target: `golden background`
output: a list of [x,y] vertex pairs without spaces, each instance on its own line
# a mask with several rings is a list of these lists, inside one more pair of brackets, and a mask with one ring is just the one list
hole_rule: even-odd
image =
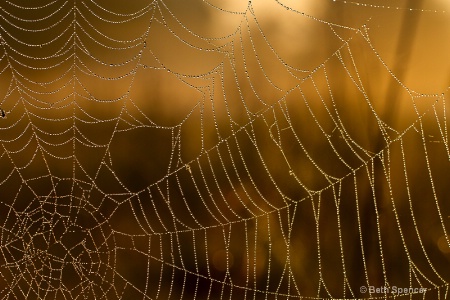
[[1,6],[1,60],[0,177],[0,299],[245,299],[352,298],[385,296],[360,292],[360,286],[426,287],[428,299],[444,298],[449,278],[449,158],[447,122],[449,75],[450,23],[446,1],[373,1],[159,1],[5,1]]

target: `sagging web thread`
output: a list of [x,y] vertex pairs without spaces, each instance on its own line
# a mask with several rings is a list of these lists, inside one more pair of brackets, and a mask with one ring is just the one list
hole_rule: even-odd
[[[448,286],[448,194],[447,190],[449,151],[445,93],[421,94],[406,86],[380,55],[370,39],[370,25],[352,26],[306,12],[292,4],[273,1],[271,13],[299,21],[298,34],[308,26],[319,26],[330,41],[316,65],[302,68],[310,59],[299,51],[293,55],[275,46],[273,29],[264,22],[262,4],[255,1],[226,8],[219,2],[137,1],[125,4],[106,1],[52,1],[35,3],[3,2],[1,9],[1,41],[0,198],[0,299],[271,299],[392,298],[395,294],[364,292],[360,287],[423,288],[428,291],[413,296],[446,299]],[[366,3],[324,1],[324,5],[363,6],[370,10],[398,8]],[[396,87],[391,94],[377,93],[383,80]],[[395,118],[380,103],[393,102]],[[410,9],[412,14],[431,13],[423,9]]]

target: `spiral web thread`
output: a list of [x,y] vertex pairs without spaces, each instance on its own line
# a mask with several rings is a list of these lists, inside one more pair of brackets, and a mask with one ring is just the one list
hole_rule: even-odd
[[[408,298],[447,299],[449,272],[448,200],[449,148],[446,112],[447,90],[423,94],[404,84],[398,70],[385,62],[372,41],[371,28],[377,28],[377,13],[447,16],[444,11],[370,2],[319,1],[331,10],[368,12],[368,17],[355,25],[294,2],[266,1],[271,9],[263,10],[262,0],[228,4],[217,1],[130,1],[126,5],[118,1],[57,0],[53,1],[5,1],[1,4],[0,53],[1,84],[0,153],[0,299],[392,299],[399,288],[408,289],[397,296]],[[312,53],[277,46],[277,38],[289,33],[293,44],[310,26],[316,28],[328,43]],[[298,23],[296,30],[287,32],[265,21],[268,15]],[[377,292],[368,288],[385,288]]]

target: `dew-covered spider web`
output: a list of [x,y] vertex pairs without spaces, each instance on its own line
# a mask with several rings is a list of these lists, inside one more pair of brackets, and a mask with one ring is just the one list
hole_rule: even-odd
[[51,0],[3,0],[0,9],[0,299],[390,299],[448,299],[450,277],[450,158],[448,122],[450,26],[447,1],[394,1],[185,0]]

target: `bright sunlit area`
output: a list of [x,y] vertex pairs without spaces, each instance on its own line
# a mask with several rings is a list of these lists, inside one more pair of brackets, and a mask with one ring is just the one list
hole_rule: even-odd
[[448,299],[450,278],[450,156],[449,133],[450,44],[450,6],[447,0],[366,0],[356,1],[338,0],[131,0],[14,0],[0,4],[0,300],[140,299],[247,300],[290,299]]

